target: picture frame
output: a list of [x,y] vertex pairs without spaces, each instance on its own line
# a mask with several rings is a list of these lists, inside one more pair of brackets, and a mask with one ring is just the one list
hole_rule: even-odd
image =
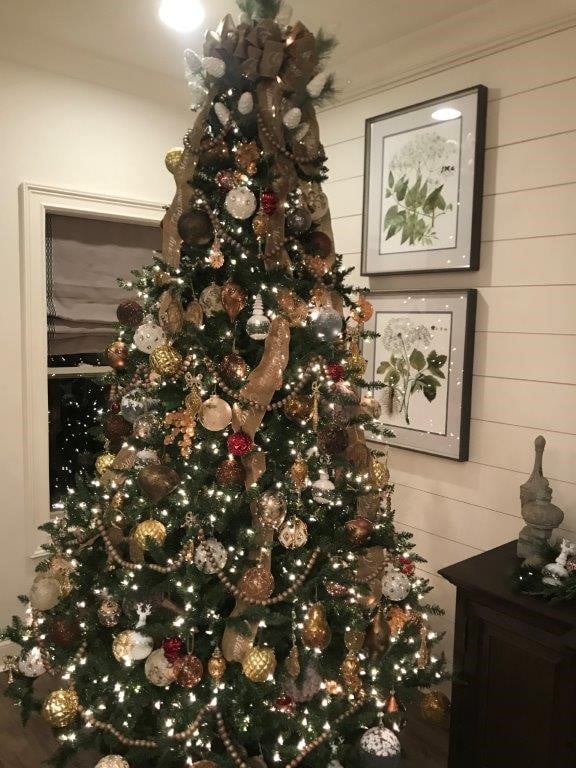
[[370,294],[374,313],[364,330],[379,334],[379,338],[365,339],[362,352],[368,363],[365,380],[382,384],[379,388],[365,390],[365,394],[375,397],[381,406],[378,422],[393,431],[396,437],[390,440],[367,430],[368,440],[388,443],[393,446],[461,461],[468,461],[475,323],[477,296],[476,289],[403,292],[378,292]]
[[362,275],[410,274],[428,272],[473,271],[479,268],[483,191],[487,98],[487,88],[481,84],[378,116],[366,119],[363,217],[362,224]]

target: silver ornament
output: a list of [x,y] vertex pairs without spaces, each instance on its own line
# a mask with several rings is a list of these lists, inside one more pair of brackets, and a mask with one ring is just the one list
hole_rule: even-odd
[[404,600],[410,592],[411,586],[409,578],[402,572],[393,570],[386,572],[382,578],[382,594],[388,599],[394,602],[398,602]]
[[137,328],[134,334],[134,343],[139,350],[149,355],[166,342],[166,335],[162,328],[154,322],[150,315],[145,317],[144,323]]
[[329,203],[327,195],[322,190],[319,184],[314,184],[306,196],[306,201],[313,221],[316,222],[321,220],[329,212]]
[[380,766],[388,768],[395,768],[400,765],[401,746],[398,738],[392,730],[383,726],[377,726],[370,729],[364,733],[360,740],[360,763],[363,768],[376,768]]
[[227,557],[227,552],[223,545],[215,539],[207,539],[199,544],[196,549],[194,556],[194,562],[199,570],[207,574],[213,574],[222,569],[226,563]]
[[150,464],[160,464],[161,462],[160,458],[155,450],[148,448],[146,448],[141,450],[136,453],[134,469],[139,469]]
[[18,668],[20,673],[30,678],[35,678],[45,673],[46,671],[42,658],[41,652],[39,647],[34,647],[24,654],[18,661]]
[[55,607],[59,601],[61,592],[59,581],[54,578],[41,574],[35,578],[31,588],[29,597],[31,606],[36,610],[41,611],[49,610]]
[[306,87],[308,94],[313,98],[317,98],[322,92],[325,86],[329,76],[329,73],[325,72],[321,72],[311,79]]
[[246,332],[253,340],[264,340],[268,335],[271,323],[269,319],[263,314],[263,302],[260,294],[258,294],[254,302],[253,313],[246,323]]
[[220,58],[208,56],[202,59],[202,67],[209,76],[219,79],[225,74],[226,70],[225,62]]
[[110,755],[103,758],[96,764],[95,768],[130,768],[130,764],[121,756],[117,755]]
[[204,289],[200,295],[199,303],[205,315],[209,317],[225,309],[222,304],[221,296],[222,290],[220,286],[215,283],[212,283]]
[[294,130],[300,124],[302,117],[302,113],[301,109],[297,107],[293,107],[286,112],[283,117],[283,124],[290,130]]
[[330,504],[334,500],[335,486],[330,480],[326,471],[321,469],[319,471],[319,478],[312,485],[312,496],[314,501],[319,504],[324,505]]
[[224,104],[220,102],[216,102],[214,105],[214,110],[219,121],[223,126],[227,125],[230,119],[230,111]]
[[316,332],[319,338],[325,340],[333,340],[340,336],[342,329],[342,317],[336,310],[331,307],[320,307],[314,309],[310,314],[310,325]]
[[225,199],[225,206],[228,212],[236,219],[243,220],[250,218],[255,212],[257,204],[256,198],[253,192],[245,186],[239,186],[229,191]]
[[250,114],[253,110],[254,106],[254,101],[252,93],[248,92],[244,92],[240,97],[238,101],[238,110],[242,115],[246,115]]
[[187,76],[196,74],[200,72],[202,68],[202,60],[200,56],[195,52],[191,49],[186,49],[184,52],[184,58]]

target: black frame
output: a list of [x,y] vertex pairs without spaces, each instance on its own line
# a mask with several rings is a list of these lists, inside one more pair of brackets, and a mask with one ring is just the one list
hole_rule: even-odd
[[[474,289],[445,289],[420,290],[414,291],[408,290],[382,291],[372,292],[370,297],[385,296],[397,296],[410,295],[411,297],[420,295],[443,294],[466,295],[467,300],[465,317],[463,358],[461,412],[459,443],[459,456],[451,456],[431,451],[403,445],[395,445],[394,438],[390,438],[390,446],[423,454],[460,462],[468,461],[469,457],[470,428],[471,416],[473,371],[475,340],[475,328],[478,290]],[[368,435],[368,439],[375,443],[384,441],[376,441]],[[372,392],[371,387],[366,387],[366,392]]]
[[[488,90],[486,86],[479,84],[474,86],[369,118],[365,122],[365,146],[362,232],[361,275],[366,276],[399,275],[432,273],[477,271],[479,267],[481,239],[484,174],[484,155],[485,151]],[[398,271],[366,272],[366,261],[369,187],[371,155],[371,126],[380,121],[434,105],[434,104],[468,95],[476,91],[477,96],[477,111],[474,162],[474,175],[472,199],[472,216],[470,246],[470,266],[460,268],[456,267],[442,269],[425,269]]]

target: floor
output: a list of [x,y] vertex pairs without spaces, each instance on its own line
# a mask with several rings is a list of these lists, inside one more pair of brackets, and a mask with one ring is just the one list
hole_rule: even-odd
[[[12,701],[0,696],[0,768],[39,768],[55,749],[55,741],[49,726],[38,716],[33,716],[25,730],[22,729],[18,708],[13,705]],[[403,768],[447,768],[447,730],[428,724],[420,718],[417,712],[409,712],[409,722],[401,737],[406,754]],[[84,752],[70,763],[69,768],[93,768],[97,761],[93,755]],[[2,674],[0,690],[4,689],[6,676]]]

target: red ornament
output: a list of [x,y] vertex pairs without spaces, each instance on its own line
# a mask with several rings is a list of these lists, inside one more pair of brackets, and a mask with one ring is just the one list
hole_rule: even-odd
[[121,405],[119,402],[116,401],[111,403],[109,407],[112,412],[117,413],[120,411]]
[[275,703],[275,707],[279,712],[291,714],[295,711],[295,702],[293,698],[287,694],[282,694],[276,699]]
[[338,363],[330,363],[326,365],[326,370],[328,374],[332,381],[336,383],[342,381],[345,375],[345,371],[344,366]]
[[178,637],[171,637],[163,640],[162,645],[167,662],[173,664],[179,657],[183,647],[183,641]]
[[237,185],[237,179],[236,179],[233,171],[229,170],[219,170],[215,177],[215,180],[218,187],[224,191],[229,191]]
[[265,214],[271,216],[275,213],[278,207],[278,199],[276,193],[272,190],[264,190],[261,194],[260,201],[261,207]]
[[415,569],[415,565],[411,559],[403,556],[399,558],[400,569],[405,575],[409,576],[413,575]]
[[247,433],[240,431],[230,435],[227,439],[227,446],[230,453],[235,456],[242,456],[248,453],[253,448],[253,442],[251,437]]

